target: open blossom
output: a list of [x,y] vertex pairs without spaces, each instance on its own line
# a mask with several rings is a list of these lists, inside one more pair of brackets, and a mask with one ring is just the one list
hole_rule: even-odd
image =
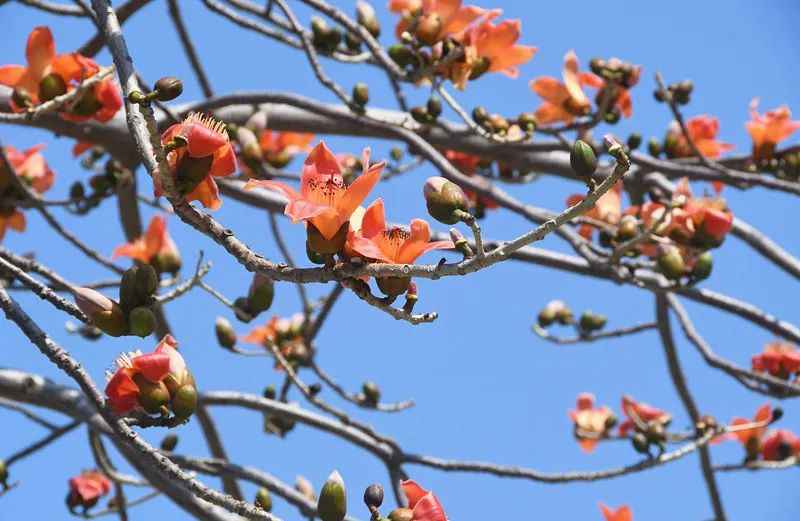
[[595,399],[594,394],[586,392],[579,395],[576,401],[576,409],[568,412],[570,420],[574,423],[576,431],[576,437],[581,448],[587,453],[591,452],[599,441],[606,436],[610,428],[616,420],[615,416],[610,408],[606,406],[594,407]]
[[621,409],[628,419],[619,425],[619,432],[620,436],[625,436],[632,430],[637,430],[637,424],[642,423],[646,424],[652,422],[656,422],[666,426],[671,420],[671,415],[667,412],[659,410],[645,403],[636,401],[631,397],[627,395],[622,397]]
[[[703,156],[712,159],[718,158],[722,153],[733,149],[734,145],[715,140],[719,130],[719,120],[711,116],[701,115],[689,119],[686,123],[687,133]],[[668,129],[664,142],[664,149],[668,159],[693,157],[693,153],[677,122],[673,122]]]
[[[51,188],[55,179],[55,174],[48,166],[41,151],[45,145],[40,144],[21,152],[11,145],[5,147],[6,156],[20,179],[38,193],[42,194]],[[0,241],[2,240],[7,230],[12,229],[19,232],[24,231],[26,224],[24,214],[9,204],[9,207],[0,209]],[[15,189],[0,165],[0,197],[6,198],[13,193]]]
[[543,99],[544,103],[537,108],[535,115],[537,123],[541,125],[546,125],[558,121],[569,123],[577,116],[586,115],[590,110],[592,104],[582,88],[584,84],[579,69],[578,59],[574,51],[570,50],[564,55],[564,65],[562,74],[563,83],[552,77],[542,77],[536,78],[530,82],[530,88]]
[[161,413],[170,408],[177,417],[186,418],[191,415],[196,404],[196,394],[194,378],[189,371],[181,354],[177,349],[177,341],[168,333],[159,343],[152,353],[143,354],[139,351],[121,355],[115,360],[113,370],[107,372],[107,385],[105,391],[108,403],[118,414],[125,414],[134,410],[143,410],[150,414]]
[[499,72],[515,79],[519,73],[517,67],[526,63],[533,58],[537,50],[535,47],[520,45],[516,43],[521,35],[521,20],[506,20],[495,25],[493,21],[500,14],[501,10],[495,10],[483,16],[479,22],[470,26],[458,40],[464,50],[464,61],[453,64],[450,74],[451,80],[457,88],[464,89],[467,79],[474,79],[487,72]]
[[249,180],[244,189],[261,187],[276,191],[289,199],[284,212],[294,223],[306,221],[310,249],[321,254],[334,254],[342,248],[347,230],[347,222],[378,181],[385,161],[369,167],[369,148],[364,149],[362,156],[362,173],[349,187],[345,184],[340,163],[324,142],[320,141],[311,151],[304,164],[301,179],[301,188],[299,192],[285,183],[269,180]]
[[751,120],[744,124],[753,141],[753,158],[757,161],[770,159],[774,154],[777,144],[787,138],[800,127],[800,121],[791,121],[791,113],[787,105],[759,114],[757,110],[759,98],[755,97],[750,104]]
[[[10,102],[13,110],[18,112],[51,99],[74,89],[78,83],[93,76],[99,72],[100,68],[94,61],[77,53],[56,55],[53,37],[49,27],[43,26],[34,28],[29,36],[26,47],[27,66],[11,65],[0,67],[0,84],[6,85],[15,89]],[[67,110],[61,113],[64,118],[76,122],[82,122],[92,118],[105,122],[111,119],[122,106],[122,101],[118,89],[111,79],[107,78],[99,82]]]
[[80,475],[72,478],[68,481],[69,491],[67,498],[67,504],[71,510],[80,505],[85,511],[95,505],[101,497],[109,493],[111,489],[111,482],[105,475],[98,471],[94,470],[84,470]]
[[[730,424],[734,427],[742,426],[742,428],[716,438],[713,442],[723,441],[729,439],[738,440],[745,449],[748,459],[755,459],[761,451],[763,443],[763,438],[768,428],[768,424],[772,418],[772,410],[770,404],[763,404],[757,411],[754,418],[750,419],[738,417],[733,419]],[[752,424],[752,426],[745,428],[744,427]]]
[[[175,178],[175,185],[184,195],[187,201],[198,200],[205,208],[216,210],[222,202],[218,194],[218,188],[214,178],[228,176],[236,171],[236,157],[225,128],[224,123],[218,122],[209,116],[192,113],[182,122],[171,126],[162,135],[162,143],[172,150],[168,153],[167,158],[171,176]],[[159,196],[164,194],[160,176],[154,176],[155,194]]]
[[443,508],[435,494],[432,492],[424,489],[413,480],[406,480],[401,483],[404,492],[408,501],[408,507],[412,512],[412,521],[448,521]]
[[124,244],[116,248],[112,255],[112,259],[122,256],[137,260],[143,263],[151,264],[157,271],[175,273],[180,269],[180,255],[174,242],[167,232],[166,219],[157,215],[152,218],[144,235],[132,242]]
[[796,455],[800,454],[800,439],[793,433],[786,429],[779,429],[769,433],[764,440],[761,454],[763,459],[767,461],[780,461]]
[[792,343],[779,340],[765,344],[763,352],[752,357],[751,361],[753,370],[767,373],[780,378],[788,379],[792,374],[800,372],[800,350],[795,350]]
[[[301,313],[297,313],[288,318],[283,318],[276,316],[271,317],[267,324],[255,327],[247,334],[240,337],[242,342],[268,348],[270,344],[274,344],[288,362],[305,366],[311,353],[302,332],[305,316]],[[276,370],[282,370],[282,366],[276,361],[275,366]]]
[[412,21],[417,29],[417,36],[424,44],[431,45],[450,36],[460,35],[470,23],[487,11],[486,10],[472,5],[462,6],[462,0],[389,0],[388,11],[402,15],[396,26],[396,33],[398,40],[403,32],[409,30]]
[[633,517],[632,512],[629,506],[624,505],[614,510],[601,502],[600,508],[605,520],[606,521],[633,521]]
[[[622,215],[622,197],[623,183],[620,181],[611,189],[606,192],[599,198],[594,207],[584,214],[585,217],[614,226],[619,222]],[[578,232],[587,239],[591,237],[594,226],[587,224],[582,224]],[[581,202],[586,197],[580,194],[576,194],[569,197],[566,202],[568,206],[573,206]]]

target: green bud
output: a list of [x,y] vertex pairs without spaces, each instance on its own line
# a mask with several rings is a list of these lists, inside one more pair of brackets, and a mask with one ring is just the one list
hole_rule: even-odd
[[215,331],[218,342],[220,346],[226,349],[232,349],[236,343],[236,335],[230,322],[226,319],[222,317],[217,317],[215,321]]
[[132,309],[129,315],[129,330],[130,334],[144,338],[152,334],[155,328],[155,318],[152,311],[148,308],[143,306],[139,306]]
[[585,311],[581,316],[579,323],[580,327],[584,330],[589,331],[594,331],[602,329],[605,325],[607,321],[607,317],[604,315],[596,315],[590,311]]
[[427,102],[426,108],[429,115],[435,120],[441,114],[442,110],[442,103],[440,98],[436,96],[431,96]]
[[158,287],[159,279],[157,272],[151,265],[147,264],[139,265],[136,271],[136,282],[139,295],[143,300],[148,301],[153,295]]
[[635,132],[630,134],[627,141],[627,145],[629,149],[634,150],[640,146],[642,141],[642,137],[641,133]]
[[520,127],[525,130],[531,132],[535,130],[537,123],[536,118],[534,113],[528,112],[523,112],[518,115],[517,121]]
[[365,402],[372,404],[376,404],[380,401],[381,393],[380,389],[375,383],[371,381],[366,381],[362,386],[362,391],[364,398]]
[[85,196],[85,190],[83,184],[79,181],[75,181],[70,187],[69,195],[70,199],[75,200],[82,200]]
[[140,373],[135,373],[132,378],[139,389],[139,402],[144,410],[149,414],[158,414],[162,412],[163,408],[169,404],[170,398],[169,392],[165,384],[161,381],[153,383],[148,380]]
[[257,315],[264,311],[268,310],[272,304],[274,296],[274,285],[272,279],[262,274],[256,273],[249,289],[248,296],[248,302],[250,311],[253,316]]
[[107,334],[116,337],[123,335],[127,330],[127,320],[120,306],[115,302],[96,291],[86,288],[77,287],[73,289],[76,305],[87,315],[91,318],[95,326]]
[[572,151],[570,155],[570,164],[574,172],[579,176],[583,178],[591,178],[597,167],[597,158],[591,146],[581,140],[576,140]]
[[346,514],[346,495],[344,482],[338,472],[334,470],[328,478],[323,486],[318,499],[317,512],[319,518],[323,521],[342,521]]
[[403,151],[401,148],[397,147],[392,147],[390,151],[390,157],[395,161],[400,161],[403,157]]
[[179,439],[177,435],[172,433],[165,436],[162,440],[159,448],[163,451],[167,451],[172,452],[176,447],[178,443]]
[[268,512],[270,512],[272,508],[272,501],[270,492],[268,488],[264,487],[260,487],[257,492],[254,504],[259,507]]
[[481,124],[489,119],[489,114],[487,110],[482,106],[478,106],[473,109],[472,114],[472,118],[477,124]]
[[411,108],[410,113],[413,119],[419,123],[427,124],[432,122],[432,118],[425,107],[421,106],[415,106]]
[[403,67],[410,64],[413,58],[412,53],[410,49],[404,45],[400,44],[394,44],[388,48],[388,53],[391,59],[400,66]]
[[181,80],[176,77],[169,76],[160,78],[154,85],[154,91],[158,100],[163,102],[170,101],[180,96],[183,91],[183,85]]
[[263,392],[263,396],[268,399],[273,400],[276,398],[277,394],[276,390],[273,386],[269,385],[271,386],[266,386]]
[[713,256],[711,252],[707,251],[699,255],[696,259],[691,272],[691,276],[694,281],[698,281],[703,280],[709,277],[712,271],[713,265]]
[[171,408],[173,413],[177,418],[184,419],[188,419],[193,413],[197,404],[197,392],[194,385],[182,385],[171,398]]
[[389,521],[413,521],[414,518],[412,509],[406,508],[398,508],[391,511],[388,516]]
[[355,34],[351,32],[347,32],[344,37],[345,44],[348,50],[354,53],[360,52],[361,48],[361,39]]
[[49,101],[58,96],[65,94],[67,91],[67,85],[64,79],[59,74],[51,73],[41,79],[39,86],[39,91],[40,99],[43,103]]
[[652,157],[659,157],[662,151],[661,141],[654,137],[651,137],[648,142],[648,151]]
[[139,266],[135,265],[123,272],[121,279],[119,294],[122,306],[128,309],[144,304],[145,302],[140,293],[137,274]]
[[367,85],[363,82],[359,82],[354,85],[352,92],[352,96],[353,102],[362,107],[364,107],[368,103],[369,99],[369,90]]
[[357,0],[356,5],[356,16],[358,23],[364,27],[372,36],[377,38],[380,34],[381,28],[373,7],[368,2],[361,0]]
[[556,319],[560,325],[569,325],[575,322],[573,313],[571,309],[567,307],[565,307],[556,312]]
[[660,246],[657,259],[657,264],[662,274],[667,278],[671,280],[679,280],[685,271],[685,264],[679,248],[669,245],[664,246]]
[[425,198],[428,211],[433,218],[445,224],[454,224],[462,220],[463,215],[469,210],[469,204],[466,195],[460,187],[454,183],[442,177],[436,176],[428,179],[423,186],[423,194]]
[[621,219],[618,226],[616,237],[615,237],[618,242],[625,242],[637,236],[639,232],[639,221],[634,215],[624,215]]
[[649,454],[649,445],[650,443],[646,435],[640,432],[636,432],[632,438],[632,444],[636,451],[643,454]]

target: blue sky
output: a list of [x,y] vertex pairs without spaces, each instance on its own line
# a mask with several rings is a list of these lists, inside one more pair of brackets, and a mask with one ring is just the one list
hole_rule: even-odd
[[[589,309],[609,314],[609,328],[653,319],[654,305],[652,294],[510,261],[466,278],[421,281],[419,310],[441,312],[436,324],[411,327],[368,307],[349,294],[343,297],[318,338],[320,364],[352,391],[368,378],[379,383],[387,400],[417,399],[419,405],[396,416],[361,410],[352,413],[394,437],[409,451],[446,457],[514,464],[551,472],[610,468],[637,461],[637,455],[624,444],[605,444],[587,457],[576,446],[566,414],[579,391],[593,391],[600,401],[616,408],[624,392],[674,413],[676,429],[687,427],[687,418],[671,384],[657,337],[653,332],[597,344],[558,347],[541,342],[529,328],[542,304],[562,297],[577,311]],[[789,0],[750,2],[735,0],[600,3],[578,0],[568,3],[496,0],[508,17],[523,19],[524,43],[539,47],[537,56],[522,68],[519,80],[490,76],[472,84],[458,97],[468,109],[481,103],[494,112],[513,114],[538,106],[526,82],[538,75],[560,76],[562,54],[573,48],[584,64],[593,56],[618,56],[643,65],[642,81],[634,91],[634,118],[615,127],[614,132],[661,136],[670,119],[667,107],[652,100],[653,72],[660,69],[669,82],[691,77],[696,86],[686,115],[709,113],[721,119],[721,138],[745,152],[750,146],[743,124],[751,97],[761,96],[763,110],[786,102],[800,114],[797,5]],[[636,520],[710,519],[711,511],[695,455],[642,474],[589,484],[552,485],[408,467],[411,476],[436,491],[452,520],[513,518],[600,520],[597,502],[632,505]],[[298,428],[283,440],[261,434],[258,414],[216,409],[215,414],[233,461],[257,466],[291,483],[299,472],[319,486],[334,467],[340,471],[350,491],[350,513],[368,519],[359,497],[367,484],[389,481],[379,462],[356,448],[306,428]],[[292,90],[327,102],[334,99],[314,81],[302,54],[245,32],[206,11],[198,0],[182,2],[191,32],[217,93],[244,90]],[[213,318],[231,315],[204,293],[194,292],[166,308],[175,333],[202,389],[236,389],[256,393],[283,380],[267,359],[243,359],[219,349],[213,337]],[[93,463],[81,429],[11,469],[22,485],[0,499],[3,518],[63,519],[67,479]],[[770,266],[733,237],[715,252],[715,273],[703,285],[751,302],[793,323],[800,319],[793,297],[796,280]],[[136,66],[150,82],[166,74],[185,78],[184,101],[200,96],[162,2],[153,2],[123,27]],[[718,475],[722,496],[731,521],[797,518],[796,470]],[[725,375],[706,367],[691,345],[677,338],[688,381],[701,410],[725,421],[736,415],[751,416],[764,399],[749,393]],[[28,32],[36,25],[51,25],[59,53],[74,50],[94,31],[87,21],[55,18],[16,4],[0,6],[4,29],[0,63],[21,63]],[[17,252],[30,251],[73,281],[92,281],[110,275],[74,252],[36,216],[31,214],[26,234],[9,233],[3,245]],[[102,382],[103,371],[120,351],[137,348],[149,351],[156,342],[129,338],[85,342],[64,332],[65,317],[30,296],[20,302]],[[718,353],[744,366],[772,335],[718,311],[687,302],[698,328]],[[800,238],[784,219],[794,199],[759,189],[725,194],[735,214],[761,229],[795,255],[800,255]],[[228,296],[243,294],[250,278],[220,247],[173,219],[170,230],[190,267],[201,249],[215,265],[207,280]],[[19,148],[47,141],[47,159],[59,175],[51,197],[64,196],[70,184],[88,176],[70,157],[71,140],[0,125],[0,139]],[[428,166],[378,187],[374,193],[386,201],[388,218],[399,221],[426,215],[420,187],[433,170]],[[265,215],[228,200],[214,216],[263,254],[278,259]],[[107,202],[87,218],[62,217],[62,221],[98,250],[109,253],[124,240],[113,203]],[[0,321],[1,366],[25,369],[70,383],[9,324]],[[545,177],[533,184],[510,188],[514,195],[537,206],[559,209],[579,185]],[[1,409],[0,456],[9,454],[45,433],[16,414]],[[375,106],[393,106],[381,76],[374,71],[324,63],[347,90],[356,80],[369,82]],[[508,239],[530,228],[521,218],[494,211],[482,224],[487,238]],[[376,158],[386,157],[390,142],[332,137],[326,140],[335,151],[357,152],[370,145]],[[297,293],[291,285],[278,285],[273,312],[286,316],[298,310]],[[186,515],[163,499],[132,510],[134,520],[161,513],[183,520]],[[181,453],[206,454],[195,423],[179,428]],[[712,448],[715,463],[740,462],[742,448],[732,443]],[[296,257],[302,258],[303,229],[281,222]],[[783,426],[800,432],[800,406],[786,402]],[[392,18],[376,4],[384,27],[383,41],[390,44]],[[299,519],[295,510],[276,500],[275,513],[286,519]],[[567,251],[557,239],[547,238],[542,246]],[[351,410],[327,389],[321,397]],[[151,429],[142,434],[155,443],[164,434]],[[141,191],[149,191],[148,179],[140,172]],[[322,295],[330,287],[313,286],[312,295]],[[97,61],[107,65],[111,57],[103,51]],[[298,8],[298,17],[307,22],[310,13]],[[350,2],[335,2],[352,12]]]

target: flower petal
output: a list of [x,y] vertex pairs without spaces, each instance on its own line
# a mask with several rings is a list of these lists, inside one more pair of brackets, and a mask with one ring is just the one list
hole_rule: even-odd
[[26,56],[29,67],[34,70],[40,72],[49,65],[55,55],[55,46],[51,30],[46,26],[41,26],[33,29],[28,38],[26,46]]
[[280,193],[290,201],[298,199],[304,199],[303,195],[292,187],[282,182],[270,180],[260,180],[250,179],[244,187],[244,190],[251,190],[257,187],[260,187]]
[[135,369],[139,372],[148,380],[152,382],[157,382],[163,379],[170,371],[170,356],[162,352],[154,352],[134,357],[131,361]]
[[381,172],[386,163],[383,161],[370,168],[360,176],[347,188],[336,206],[336,210],[343,222],[348,220],[350,216],[355,210],[366,198],[372,189],[380,179]]
[[15,87],[25,72],[25,67],[18,65],[8,65],[0,67],[0,84],[11,87]]

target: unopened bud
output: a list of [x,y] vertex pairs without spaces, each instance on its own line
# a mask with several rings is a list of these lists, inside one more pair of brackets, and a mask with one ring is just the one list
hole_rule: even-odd
[[137,373],[132,376],[133,381],[139,389],[139,403],[147,414],[160,414],[170,402],[170,395],[166,385],[162,382],[151,382],[140,373]]
[[466,259],[467,258],[471,257],[475,254],[466,239],[463,235],[459,230],[455,228],[451,228],[449,231],[451,239],[455,245],[455,249],[462,253]]
[[679,104],[684,105],[689,103],[691,98],[691,94],[693,90],[693,82],[688,79],[682,81],[671,87],[672,95],[675,102]]
[[478,106],[473,109],[472,114],[472,119],[479,125],[489,119],[489,114],[487,110],[482,106]]
[[582,178],[591,178],[597,167],[597,158],[591,146],[580,139],[575,141],[570,157],[570,165],[575,173]]
[[657,264],[662,274],[667,278],[671,280],[678,280],[683,276],[685,269],[685,265],[682,254],[677,247],[670,245],[660,245],[658,249]]
[[257,168],[263,159],[263,153],[261,149],[260,144],[253,130],[245,126],[241,126],[236,129],[235,135],[241,149],[241,156],[245,163],[252,168]]
[[629,149],[634,150],[640,146],[642,141],[642,137],[641,133],[635,132],[630,134],[628,138],[627,143]]
[[251,129],[254,133],[258,134],[266,129],[268,120],[267,117],[267,113],[264,111],[257,111],[252,114],[248,119],[245,124],[245,126]]
[[691,272],[691,276],[694,281],[698,281],[703,280],[709,277],[712,271],[713,265],[713,256],[711,252],[707,251],[701,254],[696,258]]
[[263,394],[264,398],[271,399],[269,400],[273,400],[276,398],[277,394],[276,390],[273,386],[269,385],[271,386],[266,386],[262,394]]
[[408,508],[398,508],[391,511],[388,516],[389,521],[413,521],[414,517],[413,511]]
[[179,439],[176,434],[167,434],[162,440],[160,446],[160,450],[165,451],[172,452],[176,447],[178,443]]
[[770,418],[770,423],[772,423],[776,422],[782,418],[784,414],[784,410],[780,407],[775,407],[772,411],[771,420]]
[[650,443],[646,435],[640,432],[636,432],[632,438],[632,444],[637,452],[649,455],[649,445]]
[[367,85],[363,82],[359,82],[354,85],[352,92],[352,98],[355,103],[360,106],[363,107],[368,103],[369,99],[369,90]]
[[364,496],[364,502],[368,508],[372,509],[376,509],[382,505],[384,498],[384,492],[383,488],[380,484],[374,483],[365,489]]
[[421,17],[418,22],[415,34],[416,36],[423,44],[431,46],[435,44],[439,39],[444,25],[440,16],[437,13],[433,12]]
[[407,65],[412,62],[412,52],[405,45],[399,44],[394,44],[388,48],[388,53],[391,59],[396,63],[402,67]]
[[381,393],[380,388],[373,381],[367,381],[362,386],[362,392],[364,397],[364,401],[369,404],[375,405],[380,401]]
[[313,485],[307,478],[301,475],[297,475],[296,478],[294,488],[300,493],[307,498],[311,499],[312,501],[316,501],[316,497]]
[[648,142],[648,151],[652,157],[659,157],[662,151],[661,141],[654,137],[651,137]]
[[415,106],[411,108],[410,113],[413,119],[419,123],[426,124],[431,123],[432,119],[426,108],[422,106]]
[[193,413],[196,407],[198,396],[194,385],[187,384],[180,387],[177,391],[171,398],[171,409],[174,415],[180,419],[188,419]]
[[170,101],[180,96],[183,91],[183,85],[181,80],[176,77],[169,76],[167,77],[163,77],[156,81],[154,87],[154,91],[158,100],[163,102]]
[[255,316],[267,310],[271,307],[274,297],[274,285],[271,278],[260,273],[256,273],[249,289],[248,296],[248,302],[250,313]]
[[147,307],[139,306],[132,309],[129,315],[129,331],[131,335],[138,336],[143,338],[152,334],[155,328],[155,318],[152,311]]
[[237,338],[230,321],[222,317],[217,317],[215,321],[215,331],[218,342],[221,347],[231,350],[235,346]]
[[605,325],[607,321],[607,317],[604,315],[597,315],[589,311],[585,311],[581,316],[579,324],[582,329],[586,331],[594,331],[602,329]]
[[392,147],[390,151],[390,157],[395,161],[400,161],[403,157],[403,151],[401,148],[397,147]]
[[86,288],[78,287],[73,289],[76,305],[87,315],[91,318],[95,326],[102,330],[106,334],[117,337],[125,333],[127,326],[126,320],[122,310],[117,303],[96,291]]
[[358,23],[364,27],[373,37],[378,37],[380,34],[380,24],[378,20],[373,7],[367,2],[363,0],[357,0],[356,5],[356,16]]
[[39,84],[39,96],[41,101],[44,102],[49,101],[58,96],[65,94],[67,91],[67,84],[60,74],[52,73],[44,77]]
[[504,117],[498,114],[492,114],[489,118],[489,122],[493,128],[494,132],[498,133],[503,134],[507,132],[510,126],[508,120]]
[[428,179],[423,186],[423,194],[425,198],[428,211],[433,218],[445,224],[454,224],[462,220],[468,209],[468,200],[462,189],[454,183],[442,177],[436,176]]
[[411,314],[419,298],[416,283],[412,281],[409,284],[409,286],[405,296],[406,301],[403,307],[403,311],[407,313],[407,314]]
[[535,130],[537,123],[536,118],[534,113],[528,112],[523,112],[518,115],[517,121],[520,127],[525,130],[531,132]]
[[329,239],[326,238],[313,223],[309,221],[306,228],[307,236],[307,243],[309,248],[316,253],[326,255],[332,255],[341,251],[345,243],[349,229],[349,224],[345,223],[341,226],[334,236]]
[[150,300],[158,287],[159,279],[157,272],[151,265],[147,264],[139,265],[135,271],[136,283],[136,287],[140,297],[146,302]]
[[406,292],[410,285],[411,279],[407,277],[390,276],[388,277],[378,277],[376,281],[378,288],[386,295],[390,297],[396,297]]
[[637,236],[639,232],[639,221],[634,215],[624,215],[621,219],[619,223],[615,239],[620,242],[625,242]]
[[441,114],[442,110],[442,103],[440,98],[436,96],[431,96],[428,100],[426,106],[428,114],[435,120]]
[[342,521],[346,514],[346,495],[344,482],[338,472],[334,470],[328,478],[323,486],[318,499],[317,512],[319,518],[323,521]]
[[270,492],[268,488],[264,487],[260,487],[257,492],[255,500],[255,505],[259,507],[268,512],[270,512],[272,508],[272,500]]

